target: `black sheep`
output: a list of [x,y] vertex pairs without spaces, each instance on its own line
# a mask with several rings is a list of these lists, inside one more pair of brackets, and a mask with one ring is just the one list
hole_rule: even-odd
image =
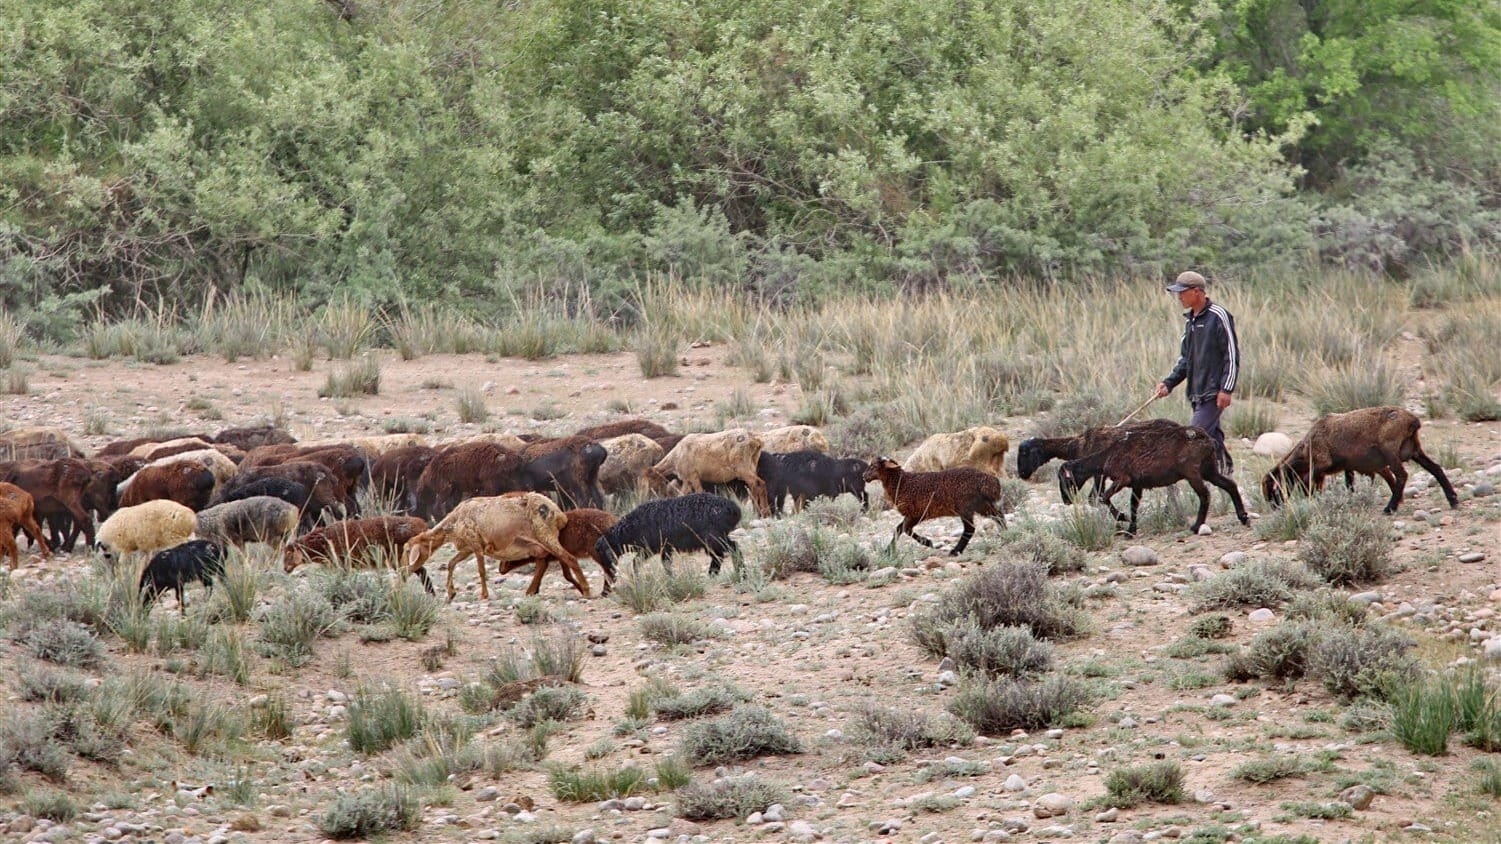
[[762,452],[758,459],[757,472],[766,485],[773,513],[781,515],[788,496],[794,500],[794,509],[801,509],[806,500],[819,497],[837,498],[840,494],[850,493],[859,499],[863,508],[869,507],[864,475],[869,466],[864,460],[835,458],[818,451],[805,450],[785,453]]
[[280,499],[301,508],[305,507],[309,496],[307,487],[300,483],[282,478],[267,477],[251,481],[241,486],[230,489],[223,494],[215,498],[215,505],[260,496],[268,496]]
[[[1054,458],[1072,460],[1101,450],[1136,432],[1170,433],[1180,427],[1177,423],[1164,419],[1152,419],[1127,424],[1092,428],[1076,436],[1049,438],[1031,438],[1019,443],[1017,450],[1017,472],[1020,479],[1027,480],[1042,466]],[[1098,476],[1077,476],[1066,478],[1060,473],[1059,480],[1060,497],[1064,503],[1072,503],[1074,497],[1085,482],[1093,479],[1094,485],[1090,500],[1098,500],[1102,490],[1102,479]]]
[[175,592],[182,612],[187,612],[183,589],[187,583],[198,580],[211,592],[214,579],[224,579],[225,549],[218,544],[205,540],[191,540],[174,547],[155,553],[141,574],[139,588],[144,606],[149,607],[160,594],[170,589]]
[[648,501],[638,506],[602,535],[594,546],[594,557],[608,573],[616,569],[619,555],[631,549],[647,556],[661,554],[664,567],[670,571],[670,555],[676,551],[706,550],[711,558],[709,574],[718,574],[725,554],[734,555],[738,569],[739,548],[729,535],[742,520],[739,504],[726,498],[709,493],[693,493],[677,497]]

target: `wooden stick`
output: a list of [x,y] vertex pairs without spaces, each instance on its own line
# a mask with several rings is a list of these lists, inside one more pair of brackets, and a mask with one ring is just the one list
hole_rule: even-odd
[[1158,396],[1154,393],[1150,398],[1117,423],[1115,427],[1118,427],[1124,424],[1158,399]]

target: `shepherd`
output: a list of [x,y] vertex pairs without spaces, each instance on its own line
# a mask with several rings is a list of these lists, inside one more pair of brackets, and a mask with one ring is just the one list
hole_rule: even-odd
[[1222,305],[1212,303],[1207,294],[1207,283],[1204,276],[1194,271],[1184,271],[1165,290],[1176,295],[1183,308],[1186,324],[1181,340],[1179,358],[1169,375],[1157,384],[1155,398],[1165,397],[1181,382],[1188,381],[1187,396],[1192,409],[1191,425],[1204,429],[1215,443],[1221,473],[1228,477],[1233,473],[1233,463],[1225,446],[1224,433],[1220,425],[1221,415],[1231,404],[1240,369],[1240,352],[1233,317]]

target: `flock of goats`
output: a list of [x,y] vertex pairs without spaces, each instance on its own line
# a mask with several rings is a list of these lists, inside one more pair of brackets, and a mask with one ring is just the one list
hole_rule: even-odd
[[[440,546],[454,546],[446,584],[451,602],[455,564],[474,557],[484,600],[489,598],[485,561],[492,558],[502,575],[529,564],[536,569],[526,594],[535,594],[548,565],[555,560],[582,596],[591,593],[578,559],[591,556],[604,572],[603,594],[609,594],[621,554],[660,555],[666,565],[674,551],[707,551],[715,574],[725,556],[739,553],[730,534],[742,519],[740,505],[708,488],[747,494],[763,518],[814,498],[853,494],[866,506],[866,484],[876,480],[902,519],[891,542],[904,533],[930,548],[933,543],[912,529],[929,518],[958,517],[964,529],[951,554],[963,552],[981,515],[1005,526],[1001,483],[1009,441],[991,426],[933,435],[903,462],[831,457],[821,431],[802,424],[760,433],[738,428],[716,433],[675,434],[648,420],[626,419],[550,439],[496,433],[433,446],[411,434],[300,443],[278,427],[230,428],[211,436],[116,441],[89,456],[63,432],[41,427],[0,433],[0,552],[18,566],[20,530],[42,555],[73,549],[79,535],[111,563],[137,553],[146,556],[139,587],[148,602],[170,588],[183,605],[183,585],[222,577],[227,548],[258,541],[281,549],[288,573],[304,562],[374,565],[387,560],[433,589],[424,566]],[[1203,430],[1160,419],[1090,430],[1073,437],[1025,439],[1017,447],[1017,472],[1024,480],[1054,457],[1066,460],[1057,476],[1066,503],[1090,480],[1097,496],[1133,534],[1142,491],[1186,481],[1200,498],[1193,532],[1203,527],[1210,503],[1206,483],[1227,491],[1243,524],[1248,517],[1235,481],[1219,470],[1214,445]],[[1262,494],[1275,507],[1290,490],[1318,490],[1330,474],[1380,476],[1391,488],[1388,514],[1399,506],[1407,475],[1402,463],[1414,459],[1436,478],[1452,508],[1459,501],[1442,468],[1420,448],[1417,417],[1399,407],[1376,407],[1322,417],[1262,480]],[[632,493],[645,500],[621,518],[603,510],[605,493]],[[398,515],[359,518],[358,492],[364,489]],[[1126,487],[1132,491],[1129,519],[1109,502]]]

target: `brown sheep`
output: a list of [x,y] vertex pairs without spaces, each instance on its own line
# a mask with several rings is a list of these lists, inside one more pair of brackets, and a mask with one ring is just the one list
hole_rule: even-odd
[[0,555],[9,554],[11,560],[9,568],[13,571],[19,567],[19,549],[15,536],[17,530],[23,530],[39,548],[43,558],[50,556],[51,551],[35,518],[34,500],[30,494],[14,484],[0,482]]
[[587,427],[574,432],[574,435],[600,441],[631,434],[639,434],[651,439],[672,436],[671,432],[659,424],[643,419],[636,418],[620,420]]
[[[595,558],[596,542],[619,521],[618,517],[607,511],[585,508],[566,511],[567,521],[558,534],[561,547],[578,559]],[[530,595],[538,594],[543,577],[553,557],[548,556],[535,556],[522,560],[500,562],[500,575],[505,575],[516,569],[535,563],[536,570],[525,594]],[[604,585],[600,594],[606,597],[613,588],[615,570],[608,560],[595,559],[600,564],[604,577]]]
[[594,440],[578,435],[529,443],[519,452],[523,462],[521,477],[524,489],[535,492],[554,493],[565,509],[603,506],[603,494],[598,485],[598,473],[607,456],[604,447]]
[[[1129,434],[1136,432],[1148,432],[1171,433],[1179,427],[1177,423],[1166,419],[1153,419],[1121,425],[1092,428],[1079,435],[1053,438],[1032,438],[1022,441],[1017,447],[1017,461],[1018,477],[1027,481],[1042,466],[1054,458],[1070,460],[1094,453],[1114,444]],[[1060,477],[1060,494],[1064,503],[1072,503],[1081,483],[1090,479],[1076,477],[1066,484]],[[1104,486],[1097,475],[1092,499],[1097,499]]]
[[600,441],[608,454],[599,471],[599,485],[604,492],[615,494],[633,491],[645,491],[650,485],[646,476],[646,471],[661,460],[665,453],[655,441],[642,434],[630,433]]
[[341,506],[339,481],[327,467],[317,463],[297,460],[279,464],[242,469],[237,475],[220,488],[211,502],[215,504],[230,500],[243,488],[265,479],[276,479],[300,485],[306,493],[306,501],[302,505],[302,528],[309,528],[323,518],[324,514]]
[[487,497],[524,489],[522,478],[523,460],[519,454],[492,442],[477,440],[440,448],[419,477],[413,494],[414,504],[413,514],[431,520],[443,519],[461,500],[477,496]]
[[1353,473],[1381,476],[1389,486],[1391,497],[1384,509],[1385,514],[1395,513],[1401,503],[1408,474],[1402,463],[1413,459],[1437,480],[1451,508],[1459,507],[1458,497],[1442,468],[1423,451],[1418,435],[1420,420],[1413,414],[1399,407],[1382,406],[1323,416],[1316,420],[1303,438],[1263,479],[1262,490],[1267,502],[1274,507],[1280,506],[1288,489],[1322,490],[1326,476],[1336,472],[1344,472],[1347,486],[1353,486]]
[[272,425],[223,429],[211,438],[212,443],[232,445],[246,452],[260,446],[272,444],[295,443],[297,439],[288,432]]
[[131,450],[132,455],[144,457],[149,461],[153,461],[185,452],[212,448],[213,444],[203,437],[195,436],[189,436],[166,441],[142,444]]
[[372,493],[380,500],[389,502],[401,512],[415,513],[415,490],[422,473],[437,453],[437,449],[421,445],[413,445],[394,449],[381,454],[373,461],[370,471],[370,482]]
[[1230,496],[1238,519],[1248,526],[1249,519],[1235,481],[1221,472],[1214,443],[1201,428],[1173,424],[1170,429],[1152,429],[1131,433],[1097,452],[1066,462],[1060,470],[1060,484],[1067,483],[1078,489],[1086,478],[1104,476],[1109,482],[1101,498],[1119,522],[1126,519],[1111,503],[1111,498],[1123,488],[1131,488],[1131,508],[1127,535],[1136,535],[1139,504],[1143,490],[1174,485],[1180,480],[1188,482],[1198,496],[1200,505],[1196,518],[1189,529],[1196,534],[1205,525],[1210,501],[1206,482],[1222,489]]
[[0,480],[14,484],[27,492],[33,498],[35,516],[42,521],[50,521],[55,513],[64,514],[81,529],[90,545],[95,542],[95,524],[89,514],[89,507],[85,504],[94,477],[89,465],[80,459],[68,458],[48,461],[27,461],[0,464]]
[[[402,551],[408,541],[426,531],[426,523],[417,517],[383,516],[339,521],[309,532],[287,546],[283,553],[284,571],[289,574],[302,564],[315,563],[361,567],[373,567],[380,561],[375,552],[380,550],[387,565],[400,570]],[[431,595],[435,591],[425,570],[420,567],[412,571]]]
[[147,465],[132,476],[126,489],[119,495],[119,507],[129,507],[149,501],[162,499],[175,501],[195,511],[205,509],[214,493],[217,481],[213,471],[195,462]]
[[892,547],[904,532],[926,547],[936,547],[932,541],[914,532],[913,528],[925,520],[943,517],[958,517],[963,525],[962,535],[949,555],[959,555],[975,533],[975,516],[986,516],[1005,529],[1006,523],[1001,504],[1001,487],[999,479],[992,473],[972,467],[957,467],[934,472],[907,472],[891,458],[880,457],[870,465],[864,476],[865,482],[880,481],[887,499],[904,518],[890,540]]
[[560,545],[558,534],[566,524],[567,516],[549,499],[537,493],[525,493],[520,495],[470,498],[461,502],[437,525],[409,541],[406,548],[407,566],[413,572],[422,567],[438,548],[451,542],[455,548],[455,556],[448,562],[447,595],[450,603],[457,592],[453,584],[453,572],[459,562],[474,556],[478,568],[482,599],[489,599],[485,560],[487,556],[500,561],[530,559],[544,555],[560,561],[566,576],[585,598],[589,596],[589,587],[575,557]]

